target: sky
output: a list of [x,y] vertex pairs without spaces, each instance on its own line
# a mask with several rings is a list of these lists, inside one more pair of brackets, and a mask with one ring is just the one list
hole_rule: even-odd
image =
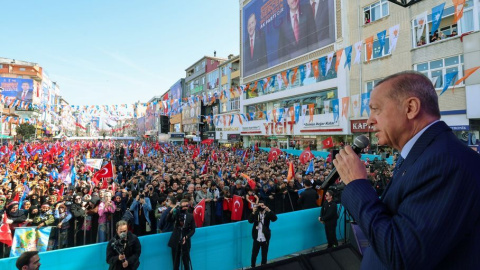
[[130,104],[138,101],[147,102],[154,96],[162,95],[178,80],[185,77],[185,69],[206,55],[212,56],[215,50],[218,57],[226,58],[230,54],[239,55],[239,0],[186,0],[182,1],[152,0],[129,1],[123,0],[83,0],[79,1],[59,0],[16,0],[14,1],[2,1],[1,5],[3,22],[0,26],[2,37],[0,44],[0,57],[38,63],[47,73],[51,80],[57,82],[60,88],[60,93],[70,105],[101,105]]

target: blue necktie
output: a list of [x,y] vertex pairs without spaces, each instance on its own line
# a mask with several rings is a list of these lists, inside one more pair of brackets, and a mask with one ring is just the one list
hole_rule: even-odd
[[404,160],[404,159],[400,154],[399,157],[397,159],[395,167],[393,171],[393,175],[392,178],[395,178],[396,174],[400,171],[399,169],[402,164]]

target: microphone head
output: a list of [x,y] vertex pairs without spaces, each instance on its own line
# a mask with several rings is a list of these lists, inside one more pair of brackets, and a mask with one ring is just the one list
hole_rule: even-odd
[[364,135],[360,135],[355,138],[353,144],[356,148],[360,149],[364,149],[365,148],[369,145],[369,139]]

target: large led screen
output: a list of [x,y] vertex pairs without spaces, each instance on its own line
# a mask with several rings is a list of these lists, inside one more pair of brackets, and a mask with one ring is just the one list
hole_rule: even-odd
[[335,31],[334,0],[253,0],[243,7],[243,28],[242,38],[243,50],[243,77],[248,76],[323,47],[335,41]]

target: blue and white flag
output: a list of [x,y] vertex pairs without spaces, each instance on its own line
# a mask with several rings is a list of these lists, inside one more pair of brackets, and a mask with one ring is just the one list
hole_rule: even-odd
[[444,3],[432,8],[432,22],[431,35],[433,36],[436,31],[437,31],[441,21],[444,9],[445,3]]

